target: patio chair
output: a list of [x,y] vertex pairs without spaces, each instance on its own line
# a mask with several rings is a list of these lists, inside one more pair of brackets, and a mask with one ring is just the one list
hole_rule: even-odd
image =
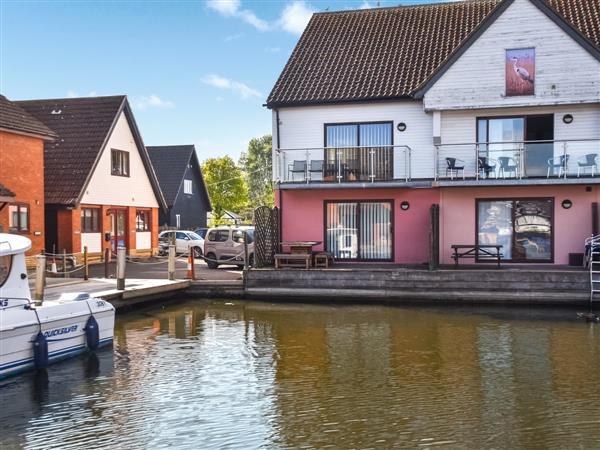
[[568,154],[562,155],[548,159],[547,163],[548,167],[547,172],[547,178],[549,178],[551,174],[555,174],[555,169],[558,169],[558,177],[562,177],[560,176],[567,171],[567,166],[569,158]]
[[312,160],[310,161],[309,172],[309,178],[312,182],[313,178],[313,173],[315,177],[320,176],[320,180],[323,180],[324,166],[324,161],[322,160]]
[[[307,164],[305,160],[294,160],[293,163],[288,165],[288,178],[291,182],[295,180],[295,174],[302,174],[302,181],[306,181],[307,172],[306,174]],[[291,173],[291,178],[290,176]]]
[[465,163],[463,160],[456,158],[451,157],[447,157],[446,160],[447,165],[446,170],[446,176],[450,175],[450,178],[453,179],[455,174],[458,176],[459,172],[462,172],[462,176],[463,180],[465,177],[464,173]]
[[503,156],[498,158],[499,168],[499,174],[502,178],[506,178],[506,174],[514,173],[515,178],[518,177],[519,166],[516,158]]
[[591,176],[593,177],[597,169],[597,154],[587,154],[577,159],[578,166],[578,170],[577,177],[579,177],[582,170],[585,175],[586,169],[591,169]]
[[491,158],[487,157],[483,157],[479,156],[477,161],[478,163],[478,173],[483,173],[484,177],[488,179],[490,174],[492,171],[497,179],[496,169],[497,161]]

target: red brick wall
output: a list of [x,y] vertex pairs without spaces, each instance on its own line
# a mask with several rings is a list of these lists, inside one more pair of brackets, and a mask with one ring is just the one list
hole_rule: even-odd
[[[44,227],[44,143],[42,139],[0,131],[0,182],[16,194],[15,203],[27,203],[29,207],[29,231],[20,233],[32,240],[32,248],[28,255],[36,254],[44,249],[45,232]],[[9,232],[9,209],[6,205],[0,212],[0,223],[4,232]]]

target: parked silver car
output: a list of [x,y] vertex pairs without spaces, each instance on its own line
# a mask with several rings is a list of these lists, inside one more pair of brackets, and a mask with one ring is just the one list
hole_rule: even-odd
[[204,239],[192,231],[180,230],[167,230],[159,233],[159,254],[166,254],[168,251],[168,247],[173,238],[173,234],[175,238],[176,253],[181,254],[189,254],[190,249],[194,251],[194,256],[197,258],[201,257],[204,245]]
[[248,236],[248,245],[249,265],[252,265],[254,261],[254,227],[216,227],[208,230],[204,244],[204,253],[208,267],[215,270],[220,265],[236,265],[241,269],[244,264],[244,236]]

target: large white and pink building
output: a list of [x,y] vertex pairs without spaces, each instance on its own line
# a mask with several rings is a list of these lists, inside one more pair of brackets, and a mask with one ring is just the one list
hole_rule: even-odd
[[439,205],[439,246],[441,263],[450,263],[452,244],[500,244],[506,262],[568,264],[570,254],[584,253],[584,238],[599,232],[597,204],[600,198],[600,3],[595,0],[481,0],[473,1],[314,14],[266,102],[273,115],[273,162],[283,241],[317,240],[339,260],[419,264],[429,261],[431,205]]

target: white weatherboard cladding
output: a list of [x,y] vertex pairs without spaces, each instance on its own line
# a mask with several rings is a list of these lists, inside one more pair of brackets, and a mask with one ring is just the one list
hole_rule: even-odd
[[[158,207],[158,203],[127,120],[122,112],[105,147],[80,203],[122,206]],[[130,166],[130,177],[111,176],[111,149],[121,150],[129,152]]]
[[[411,178],[433,178],[433,163],[434,154],[432,140],[433,127],[432,115],[424,112],[421,101],[406,101],[343,105],[325,105],[283,108],[279,110],[279,137],[281,149],[300,149],[293,152],[282,152],[286,157],[286,163],[299,159],[306,159],[306,148],[324,148],[324,124],[393,121],[393,145],[408,145],[412,152]],[[404,177],[403,160],[399,149],[394,151],[394,178]],[[310,159],[324,159],[323,150],[310,150]],[[402,121],[407,125],[406,131],[400,133],[395,126]],[[275,119],[273,123],[275,137],[277,131]]]
[[101,246],[102,238],[102,233],[85,233],[81,232],[81,244],[82,250],[86,246],[89,253],[100,253],[102,250]]
[[[600,63],[578,43],[528,0],[515,0],[440,78],[424,95],[425,109],[460,109],[528,105],[546,105],[584,102],[589,103],[600,101]],[[535,96],[505,97],[505,51],[509,49],[528,48],[535,47]]]
[[136,249],[139,250],[143,250],[150,249],[152,248],[151,241],[151,232],[136,232]]

